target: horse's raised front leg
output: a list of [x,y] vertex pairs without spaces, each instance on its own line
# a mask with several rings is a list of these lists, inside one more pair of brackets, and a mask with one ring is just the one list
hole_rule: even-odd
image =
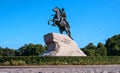
[[52,22],[54,23],[50,25],[55,26],[56,26],[54,21],[52,20],[54,19],[49,19],[48,24],[49,26],[51,21]]
[[51,19],[48,20],[48,25],[50,25],[50,21],[54,21]]
[[60,22],[60,17],[56,19],[54,19],[55,23],[56,21],[59,22]]

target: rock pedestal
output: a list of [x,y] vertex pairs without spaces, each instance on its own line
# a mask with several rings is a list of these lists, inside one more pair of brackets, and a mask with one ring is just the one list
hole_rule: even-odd
[[62,34],[54,33],[50,33],[44,36],[44,40],[47,46],[47,51],[42,53],[41,56],[86,56],[78,47],[76,43],[73,41],[75,40],[73,40],[66,35]]

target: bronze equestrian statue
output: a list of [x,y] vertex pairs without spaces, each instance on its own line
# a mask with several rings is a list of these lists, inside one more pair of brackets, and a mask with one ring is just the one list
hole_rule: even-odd
[[51,25],[54,26],[58,26],[59,30],[62,35],[63,31],[65,31],[68,36],[72,39],[70,29],[70,27],[67,21],[66,20],[66,14],[64,10],[64,9],[63,7],[61,11],[58,7],[56,7],[52,10],[55,12],[55,15],[51,15],[53,16],[53,19],[49,19],[48,23],[49,25],[51,20],[53,24]]

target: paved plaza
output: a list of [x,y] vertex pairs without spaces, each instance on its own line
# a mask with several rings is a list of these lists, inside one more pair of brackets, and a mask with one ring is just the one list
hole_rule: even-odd
[[4,66],[2,67],[1,65],[0,69],[0,73],[120,73],[120,65],[50,65],[46,66]]

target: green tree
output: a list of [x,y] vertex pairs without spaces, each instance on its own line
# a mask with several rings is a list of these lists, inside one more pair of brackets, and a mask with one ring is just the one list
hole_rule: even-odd
[[108,38],[105,44],[106,47],[108,52],[108,56],[120,56],[120,34],[116,35],[110,38]]
[[15,56],[15,50],[13,49],[7,48],[9,47],[4,48],[0,47],[0,56]]
[[99,43],[98,43],[96,51],[96,56],[107,56],[107,50],[105,46],[103,45],[105,44]]
[[89,43],[85,48],[82,48],[83,52],[88,56],[95,56],[96,48],[96,47],[93,43]]
[[40,54],[40,53],[45,51],[47,49],[45,47],[40,44],[25,44],[25,45],[19,48],[18,51],[20,56],[35,56]]
[[0,56],[2,56],[3,52],[3,48],[1,46],[0,48]]
[[5,48],[4,48],[2,52],[2,56],[15,56],[15,51],[14,50],[7,47]]

